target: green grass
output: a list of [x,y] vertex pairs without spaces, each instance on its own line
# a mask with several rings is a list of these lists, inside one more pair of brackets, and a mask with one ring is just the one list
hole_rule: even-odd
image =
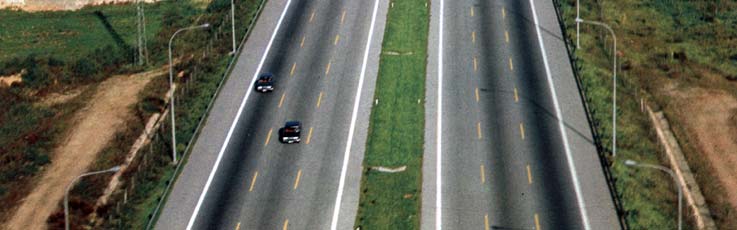
[[[74,60],[98,48],[110,45],[118,46],[116,35],[128,46],[135,46],[137,30],[136,21],[136,10],[134,4],[125,4],[123,5],[108,5],[87,7],[77,11],[36,12],[32,13],[20,11],[0,10],[0,62],[6,61],[15,57],[22,58],[32,54],[50,55],[64,60]],[[161,13],[166,4],[173,4],[171,3],[146,4],[147,40],[152,39],[161,26]],[[110,23],[112,30],[108,30],[101,19],[94,12],[100,11]]]
[[384,173],[368,170],[364,170],[362,180],[358,214],[355,226],[364,229],[419,229],[421,190],[421,171],[423,150],[424,124],[424,106],[426,55],[429,15],[425,0],[393,1],[394,7],[389,9],[382,51],[392,51],[408,55],[381,55],[379,74],[376,85],[375,98],[379,103],[373,106],[367,143],[367,150],[364,161],[364,169],[375,166],[396,167],[407,166],[407,170],[399,173]]
[[[618,150],[616,162],[611,168],[617,188],[617,195],[621,198],[625,214],[624,219],[631,229],[675,229],[677,216],[676,210],[677,194],[671,178],[659,171],[629,168],[620,164],[625,158],[661,165],[669,165],[658,143],[647,114],[640,111],[639,99],[654,100],[660,105],[668,105],[668,98],[656,93],[663,85],[663,78],[669,78],[708,88],[730,88],[722,85],[707,85],[708,81],[700,82],[692,76],[699,74],[697,69],[691,66],[704,67],[726,76],[733,75],[737,69],[737,61],[731,61],[729,57],[735,53],[737,30],[728,27],[737,23],[736,3],[726,3],[717,7],[714,2],[692,1],[645,1],[624,0],[618,1],[581,2],[581,18],[602,21],[613,27],[618,39],[618,48],[622,55],[618,61],[624,65],[619,73],[618,104]],[[596,26],[581,25],[581,49],[575,51],[583,90],[592,111],[592,117],[605,149],[611,149],[611,37],[604,41],[603,36],[608,34]],[[570,45],[575,46],[575,20],[576,15],[575,0],[560,0]],[[733,216],[711,209],[719,224],[719,217]],[[686,56],[685,60],[673,59],[673,53],[682,53]],[[689,221],[690,215],[685,210],[684,220]],[[699,167],[698,162],[689,161]],[[709,199],[708,188],[705,195]]]

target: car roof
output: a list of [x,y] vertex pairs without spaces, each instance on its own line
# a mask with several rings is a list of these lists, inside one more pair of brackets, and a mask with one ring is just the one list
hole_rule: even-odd
[[300,122],[298,121],[287,121],[285,125],[285,126],[289,127],[294,126],[300,126]]
[[270,77],[274,76],[273,75],[272,73],[266,72],[265,73],[261,73],[259,76],[259,78]]

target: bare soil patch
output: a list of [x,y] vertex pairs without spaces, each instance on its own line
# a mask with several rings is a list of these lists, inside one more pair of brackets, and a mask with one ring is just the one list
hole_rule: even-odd
[[726,199],[733,209],[737,209],[737,185],[737,148],[737,123],[735,119],[737,115],[737,98],[722,90],[695,88],[673,89],[668,93],[673,100],[673,108],[678,108],[676,119],[683,127],[693,148],[707,160],[714,172],[721,187],[726,193]]
[[17,210],[4,226],[8,229],[28,230],[45,229],[48,216],[58,208],[59,203],[63,198],[66,187],[76,176],[86,172],[90,164],[94,162],[98,154],[124,125],[124,122],[133,116],[131,107],[138,101],[138,94],[155,76],[160,75],[162,71],[155,71],[155,73],[146,73],[127,76],[115,76],[103,82],[97,87],[93,97],[85,108],[77,112],[74,116],[71,128],[61,138],[61,145],[56,148],[51,164],[46,168],[36,183],[35,187],[23,201]]

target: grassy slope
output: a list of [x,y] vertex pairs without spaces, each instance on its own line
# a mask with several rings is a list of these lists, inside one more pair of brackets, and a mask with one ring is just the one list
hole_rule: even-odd
[[364,171],[361,188],[361,195],[356,225],[364,229],[419,229],[420,196],[424,125],[424,104],[417,101],[424,98],[424,85],[429,12],[425,5],[427,0],[394,1],[394,7],[389,9],[386,31],[384,37],[383,52],[392,51],[411,54],[402,56],[382,54],[375,96],[379,103],[373,107],[367,143],[367,151],[364,162],[364,168],[375,166],[397,167],[406,165],[408,170],[398,173],[383,173],[372,171]]
[[[638,99],[651,97],[639,90],[657,91],[663,85],[662,78],[699,75],[693,66],[704,67],[727,76],[734,75],[737,65],[728,58],[734,54],[736,31],[725,26],[737,23],[737,11],[733,10],[735,6],[720,6],[722,12],[712,11],[707,4],[684,1],[669,2],[624,0],[582,4],[581,10],[582,18],[603,21],[613,27],[618,37],[618,49],[623,55],[619,61],[623,66],[620,75],[618,137],[618,160],[629,159],[667,165],[654,139],[654,135],[646,115],[639,111]],[[626,221],[632,229],[671,229],[675,227],[677,201],[672,180],[659,171],[630,169],[618,164],[612,168],[626,213]],[[611,81],[606,76],[611,76],[610,39],[605,44],[599,35],[606,35],[605,31],[582,25],[581,42],[582,49],[576,52],[581,70],[582,86],[586,92],[600,134],[605,148],[611,148],[610,135]],[[575,0],[566,0],[562,6],[570,40],[575,38]],[[736,92],[723,85],[706,85],[702,82],[686,79],[690,84],[710,88],[718,88]],[[678,52],[685,53],[688,60],[685,64],[667,57]],[[652,95],[657,103],[665,105],[668,99],[661,95]],[[719,216],[729,216],[724,211],[711,208],[720,223]],[[709,195],[721,197],[715,188],[712,195],[707,192],[707,201]],[[715,20],[711,22],[705,19],[713,16]],[[702,168],[697,162],[696,171]],[[704,186],[703,178],[700,183]]]
[[[136,10],[133,4],[86,7],[78,11],[62,11],[29,13],[21,11],[0,10],[0,62],[16,57],[24,57],[30,54],[49,54],[67,60],[73,60],[97,48],[116,44],[111,34],[105,27],[102,22],[93,12],[100,11],[107,19],[115,31],[123,40],[127,44],[132,46],[136,44]],[[148,40],[152,38],[161,27],[161,12],[163,3],[146,5],[146,15]]]

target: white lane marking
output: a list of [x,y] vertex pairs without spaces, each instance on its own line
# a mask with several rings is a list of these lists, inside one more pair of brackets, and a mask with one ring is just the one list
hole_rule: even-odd
[[443,75],[443,46],[444,0],[440,0],[439,34],[438,57],[438,90],[437,115],[436,146],[436,217],[436,230],[442,230],[442,163],[442,101]]
[[369,54],[378,8],[380,0],[376,0],[370,26],[367,42],[364,55],[358,87],[354,101],[354,105],[349,129],[349,133],[346,145],[339,183],[335,201],[331,225],[331,230],[337,230],[338,219],[342,198],[347,170],[355,127],[362,89],[367,65],[367,61]]
[[535,27],[542,55],[550,90],[552,95],[559,127],[563,141],[569,168],[573,182],[580,213],[585,230],[591,230],[586,210],[585,202],[582,196],[581,190],[576,171],[575,164],[572,157],[561,111],[557,97],[557,95],[551,74],[543,41],[540,30],[538,19],[535,9],[534,0],[529,0],[531,5]]
[[238,123],[245,105],[254,85],[256,78],[261,70],[275,38],[285,16],[290,6],[291,0],[287,0],[287,2],[267,46],[251,82],[247,90],[246,94],[241,103],[234,120],[231,125],[217,158],[213,168],[211,171],[203,191],[200,196],[194,211],[189,220],[186,230],[192,229],[203,201],[206,196],[215,174],[219,166],[225,151],[228,145],[235,127],[236,127]]

